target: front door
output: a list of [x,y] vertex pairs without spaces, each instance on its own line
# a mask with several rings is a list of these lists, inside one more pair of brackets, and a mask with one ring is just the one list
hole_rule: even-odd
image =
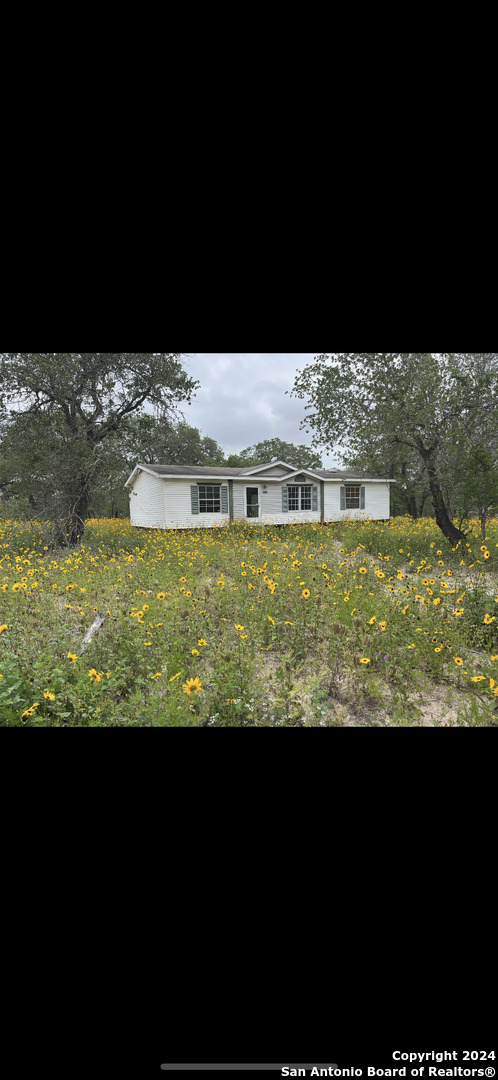
[[255,518],[259,517],[259,488],[248,488],[246,489],[247,511],[247,518]]

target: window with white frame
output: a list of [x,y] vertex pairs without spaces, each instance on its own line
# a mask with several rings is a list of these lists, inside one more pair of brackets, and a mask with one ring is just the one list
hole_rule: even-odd
[[311,510],[311,486],[309,485],[304,486],[298,485],[288,485],[288,511]]
[[221,513],[221,485],[213,484],[198,484],[199,496],[199,513]]
[[346,509],[360,508],[360,485],[346,485],[345,488]]

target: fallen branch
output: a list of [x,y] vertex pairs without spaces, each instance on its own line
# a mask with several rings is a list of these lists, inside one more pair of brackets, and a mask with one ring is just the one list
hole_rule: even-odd
[[106,618],[106,614],[98,613],[94,621],[88,630],[83,639],[80,649],[80,655],[83,653],[90,643],[94,635],[102,626]]

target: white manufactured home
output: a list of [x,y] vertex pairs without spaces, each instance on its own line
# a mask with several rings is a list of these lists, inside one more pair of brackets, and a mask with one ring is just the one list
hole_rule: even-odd
[[241,521],[257,524],[283,524],[332,521],[347,517],[387,520],[390,515],[390,484],[395,481],[369,476],[361,476],[351,471],[335,471],[299,469],[280,460],[263,465],[238,468],[140,464],[136,466],[125,485],[129,489],[131,525],[140,527],[174,529],[218,526]]

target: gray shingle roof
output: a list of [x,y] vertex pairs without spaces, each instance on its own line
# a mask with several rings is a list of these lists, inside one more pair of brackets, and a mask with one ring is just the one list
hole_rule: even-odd
[[250,471],[250,466],[244,469],[240,468],[223,467],[217,466],[208,467],[175,465],[161,465],[140,463],[139,467],[155,472],[158,476],[169,475],[176,475],[225,476],[230,477],[242,475]]
[[[249,466],[242,468],[218,466],[206,467],[183,465],[173,465],[145,464],[141,463],[139,467],[155,472],[159,476],[173,475],[232,477],[243,476],[251,473],[255,466]],[[375,475],[362,473],[354,470],[324,470],[312,468],[310,471],[324,479],[379,479]],[[271,466],[272,462],[268,462],[267,467]],[[307,467],[303,467],[305,472]],[[257,467],[263,468],[263,465]]]
[[315,469],[311,470],[324,479],[361,479],[370,480],[385,479],[383,478],[379,478],[377,474],[366,473],[356,470],[344,470],[328,471]]

